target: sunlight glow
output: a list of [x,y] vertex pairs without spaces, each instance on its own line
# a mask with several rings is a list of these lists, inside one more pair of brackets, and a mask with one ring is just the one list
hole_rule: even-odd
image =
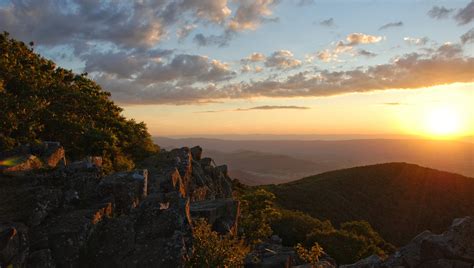
[[453,135],[458,134],[461,128],[461,114],[455,109],[451,107],[437,107],[425,114],[425,119],[426,129],[427,133],[432,135],[439,136]]

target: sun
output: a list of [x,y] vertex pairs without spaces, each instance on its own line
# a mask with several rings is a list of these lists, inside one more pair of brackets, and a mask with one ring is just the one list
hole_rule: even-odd
[[454,136],[459,134],[462,126],[461,113],[453,107],[435,107],[427,111],[425,115],[425,130],[428,135],[437,137],[441,137]]

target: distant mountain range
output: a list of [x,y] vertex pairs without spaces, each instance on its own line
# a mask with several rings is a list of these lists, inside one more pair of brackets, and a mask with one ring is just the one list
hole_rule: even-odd
[[457,141],[441,140],[393,139],[326,140],[230,140],[199,138],[173,139],[157,137],[153,140],[163,148],[170,148],[199,145],[204,148],[204,154],[213,158],[220,164],[228,164],[231,176],[251,185],[280,183],[323,172],[356,166],[390,162],[407,162],[474,177],[474,143]]
[[397,245],[407,243],[412,237],[425,230],[430,230],[435,233],[440,232],[447,228],[454,218],[474,215],[474,178],[466,177],[459,175],[405,163],[388,163],[340,170],[325,173],[284,184],[266,186],[265,188],[273,192],[277,197],[277,203],[287,209],[303,211],[318,219],[328,219],[336,225],[351,220],[366,220],[388,241]]

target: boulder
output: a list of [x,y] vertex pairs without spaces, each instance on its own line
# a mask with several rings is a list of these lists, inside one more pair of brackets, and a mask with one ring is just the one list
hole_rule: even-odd
[[413,239],[410,243],[403,247],[383,261],[374,256],[362,260],[354,264],[343,266],[349,268],[362,268],[371,267],[378,268],[397,267],[416,268],[440,267],[444,268],[465,267],[472,267],[474,264],[474,217],[466,217],[454,220],[448,230],[441,234],[434,234],[429,231],[424,231]]
[[124,172],[116,173],[106,177],[99,183],[97,191],[100,197],[105,198],[113,198],[116,212],[119,213],[129,213],[131,209],[137,207],[140,201],[144,199],[147,195],[147,188],[148,172],[145,168],[144,170],[137,170],[129,172]]
[[194,202],[190,204],[190,213],[193,218],[202,218],[206,219],[208,223],[212,226],[215,231],[222,233],[236,232],[238,219],[240,215],[240,204],[238,200],[230,199],[224,199],[208,200],[204,201]]

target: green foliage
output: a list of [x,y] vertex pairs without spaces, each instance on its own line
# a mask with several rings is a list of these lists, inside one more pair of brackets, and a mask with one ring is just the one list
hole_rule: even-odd
[[249,248],[245,245],[244,241],[229,235],[220,235],[216,232],[211,230],[211,226],[203,219],[200,219],[194,222],[193,233],[193,246],[191,254],[187,262],[187,267],[242,267],[245,256],[249,253]]
[[395,248],[390,244],[384,241],[376,231],[365,221],[353,221],[351,222],[343,223],[340,230],[315,230],[307,236],[305,244],[307,245],[311,245],[317,242],[324,247],[325,251],[340,264],[344,264],[353,263],[361,259],[369,256],[375,254],[383,258],[393,252]]
[[405,163],[388,163],[333,171],[278,185],[264,187],[276,195],[276,203],[286,209],[302,211],[316,218],[327,219],[337,226],[352,220],[364,220],[370,223],[385,240],[396,245],[403,245],[407,243],[415,236],[425,230],[431,230],[435,232],[442,232],[451,222],[453,218],[471,214],[474,209],[474,179],[455,174],[435,170]]
[[310,216],[302,212],[280,209],[281,217],[275,220],[271,223],[271,227],[274,233],[278,234],[282,241],[283,245],[288,246],[293,246],[297,244],[305,241],[308,233],[314,231],[330,231],[334,229],[332,225],[328,220],[324,221],[321,221]]
[[272,230],[270,224],[273,220],[277,219],[280,215],[274,206],[274,202],[275,196],[271,193],[263,189],[259,189],[240,196],[241,206],[241,215],[239,223],[241,234],[250,244],[255,244],[260,242],[264,239],[269,237],[272,233]]
[[307,249],[299,243],[295,246],[295,250],[299,258],[304,261],[313,265],[315,265],[319,262],[319,258],[322,254],[323,253],[323,249],[318,243],[314,243],[312,247],[309,249]]
[[103,91],[101,87],[84,75],[78,75],[56,66],[52,61],[44,59],[23,43],[9,38],[8,33],[2,33],[0,37],[0,109],[0,150],[9,149],[19,143],[29,143],[39,140],[59,141],[66,148],[68,157],[75,159],[79,159],[89,155],[101,155],[109,168],[119,170],[132,168],[134,161],[142,159],[158,149],[153,143],[144,123],[137,123],[132,120],[128,120],[121,115],[122,109],[116,105],[109,99],[110,93]]
[[319,243],[325,250],[325,252],[328,254],[338,262],[338,264],[346,264],[353,263],[366,256],[364,254],[368,247],[366,241],[362,238],[354,234],[348,232],[346,231],[335,230],[328,232],[321,232],[317,231],[309,234],[305,243],[307,245],[311,245],[315,243]]

